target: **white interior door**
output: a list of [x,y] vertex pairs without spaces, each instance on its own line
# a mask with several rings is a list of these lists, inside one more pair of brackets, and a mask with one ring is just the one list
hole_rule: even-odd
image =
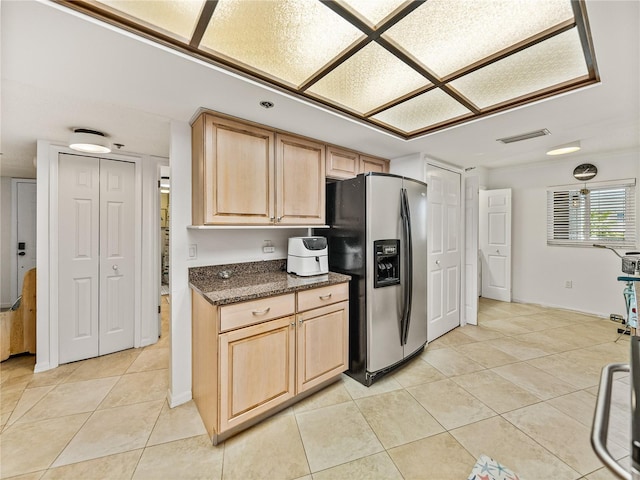
[[460,282],[461,260],[460,216],[461,180],[460,174],[428,164],[427,169],[427,182],[429,186],[428,199],[428,258],[427,262],[428,276],[428,319],[427,336],[429,342],[460,325]]
[[65,363],[97,356],[99,336],[98,326],[99,258],[99,243],[98,239],[100,210],[99,199],[100,168],[98,158],[61,154],[59,158],[59,177],[58,272],[59,363]]
[[22,290],[25,273],[31,269],[36,267],[36,185],[35,180],[26,180],[15,182],[16,192],[16,258],[17,265],[15,270],[17,273],[15,281],[16,289],[16,297],[22,294]]
[[134,248],[135,235],[134,231],[135,185],[134,179],[135,167],[133,163],[102,159],[100,163],[100,277],[99,354],[102,355],[133,347],[134,341]]
[[511,189],[500,189],[498,190],[483,190],[479,192],[480,205],[479,210],[479,234],[482,265],[482,297],[508,302],[511,302]]
[[478,305],[478,249],[479,245],[478,232],[479,198],[478,200],[479,182],[479,177],[475,176],[465,177],[465,282],[464,297],[465,301],[464,318],[467,324],[477,325]]
[[59,158],[58,235],[58,272],[59,363],[67,363],[134,347],[134,260],[135,164],[75,155],[61,154]]

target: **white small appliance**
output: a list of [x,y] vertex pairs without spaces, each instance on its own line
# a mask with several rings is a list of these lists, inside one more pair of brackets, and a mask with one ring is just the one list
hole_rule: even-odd
[[324,274],[328,273],[328,257],[327,238],[314,236],[312,237],[290,237],[288,240],[288,249],[287,272],[301,276],[308,276]]

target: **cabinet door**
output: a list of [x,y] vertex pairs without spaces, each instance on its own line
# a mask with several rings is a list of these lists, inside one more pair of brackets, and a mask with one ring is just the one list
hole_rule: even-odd
[[329,146],[326,150],[326,175],[328,178],[343,179],[354,178],[359,172],[359,154],[356,152],[341,149]]
[[274,136],[273,132],[248,125],[207,115],[205,119],[204,160],[204,180],[203,191],[205,207],[204,216],[204,224],[271,224],[274,216]]
[[295,390],[295,317],[290,316],[229,332],[219,336],[220,359],[220,432],[223,432],[252,418],[293,397]]
[[348,365],[348,301],[346,301],[305,312],[297,315],[298,324],[297,333],[297,389],[298,393],[302,392],[319,384],[345,371]]
[[388,173],[389,171],[389,160],[365,156],[360,154],[360,164],[359,168],[361,173],[373,172]]
[[276,183],[277,199],[276,206],[277,210],[276,223],[281,224],[325,224],[325,149],[323,144],[292,136],[278,134],[276,140],[276,171],[277,179]]

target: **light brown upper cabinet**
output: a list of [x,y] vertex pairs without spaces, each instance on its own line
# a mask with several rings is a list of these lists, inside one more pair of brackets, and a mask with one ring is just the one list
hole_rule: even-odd
[[339,179],[354,178],[358,173],[377,172],[389,173],[389,160],[373,157],[363,155],[355,151],[348,150],[332,146],[327,146],[326,165],[326,177],[329,178]]
[[359,173],[376,172],[385,173],[389,173],[389,160],[378,158],[362,155],[360,155]]
[[276,224],[293,224],[312,225],[325,223],[325,145],[290,135],[276,134]]
[[324,190],[325,186],[325,170],[324,145],[293,136],[281,134],[258,125],[241,122],[203,112],[192,125],[192,224],[197,225],[308,225],[324,224],[325,218]]

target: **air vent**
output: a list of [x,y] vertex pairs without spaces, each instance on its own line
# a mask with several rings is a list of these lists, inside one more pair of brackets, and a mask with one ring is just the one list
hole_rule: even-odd
[[538,130],[514,136],[501,138],[496,140],[504,144],[507,144],[521,141],[551,134],[551,132],[547,129]]

